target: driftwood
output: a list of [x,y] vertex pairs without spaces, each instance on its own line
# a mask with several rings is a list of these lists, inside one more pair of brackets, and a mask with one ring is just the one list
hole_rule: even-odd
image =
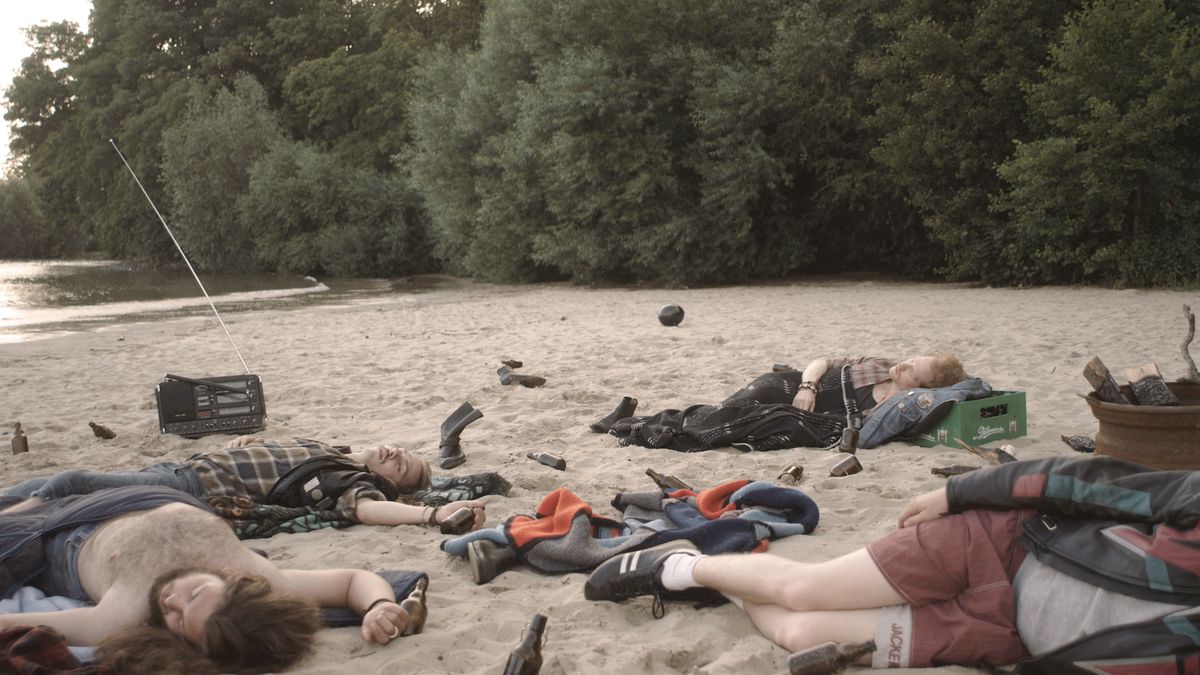
[[1114,378],[1099,357],[1094,357],[1085,367],[1083,373],[1097,395],[1102,401],[1121,404],[1129,404],[1130,402],[1121,392]]
[[982,447],[969,444],[958,438],[958,443],[966,450],[984,459],[993,464],[999,464],[1017,461],[1013,455],[1003,449]]
[[1185,304],[1183,310],[1188,327],[1186,338],[1180,347],[1183,358],[1188,367],[1188,375],[1182,381],[1200,384],[1200,372],[1198,372],[1197,367],[1189,352],[1189,346],[1195,335],[1195,316],[1190,307]]
[[1143,406],[1166,406],[1179,405],[1179,398],[1168,388],[1156,363],[1150,363],[1139,367],[1127,369],[1125,375],[1130,384],[1131,390],[1136,403]]
[[1094,453],[1095,449],[1095,443],[1093,438],[1085,435],[1060,435],[1061,440],[1073,450],[1077,452],[1086,453]]

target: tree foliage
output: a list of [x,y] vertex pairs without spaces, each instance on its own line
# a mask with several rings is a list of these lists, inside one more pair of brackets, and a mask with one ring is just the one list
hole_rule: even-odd
[[1033,114],[1045,132],[1020,146],[997,172],[1011,186],[997,201],[998,210],[1011,217],[1014,240],[1031,263],[1022,268],[1023,281],[1106,279],[1131,285],[1195,283],[1200,280],[1200,233],[1196,226],[1200,211],[1200,46],[1197,32],[1156,0],[1100,0],[1068,20],[1062,41],[1054,46],[1042,79],[1027,88]]
[[187,112],[179,123],[165,130],[162,137],[162,172],[175,234],[194,265],[201,269],[249,272],[258,269],[260,260],[251,231],[238,212],[235,196],[244,194],[249,190],[251,169],[271,148],[287,140],[268,105],[265,91],[252,76],[245,75],[236,80],[232,90],[220,88],[212,95],[197,89]]
[[68,254],[86,243],[127,259],[175,260],[169,241],[107,141],[114,137],[197,261],[211,269],[386,275],[437,269],[492,280],[707,284],[845,269],[1006,283],[1194,284],[1200,281],[1197,245],[1200,80],[1199,8],[1181,0],[676,0],[273,0],[96,0],[87,30],[61,22],[32,28],[29,53],[6,95],[18,187],[5,186],[44,233],[38,250]]

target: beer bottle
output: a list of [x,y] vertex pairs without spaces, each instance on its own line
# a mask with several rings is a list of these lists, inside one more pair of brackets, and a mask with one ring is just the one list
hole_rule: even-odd
[[473,509],[469,507],[463,507],[458,509],[451,515],[441,522],[440,529],[442,534],[460,535],[470,531],[474,524],[475,518]]
[[89,421],[91,422],[88,423],[92,429],[95,436],[104,439],[112,439],[116,437],[116,433],[104,425]]
[[504,670],[504,675],[537,675],[543,662],[541,651],[547,618],[539,613],[535,613],[528,628],[524,632],[519,643],[511,652]]
[[564,458],[547,452],[528,452],[527,457],[552,468],[562,471],[566,469],[566,462]]
[[846,644],[830,642],[823,643],[791,655],[788,660],[789,671],[791,675],[825,675],[838,672],[853,664],[861,657],[876,651],[876,645],[873,640],[860,643]]
[[15,455],[28,452],[28,440],[23,430],[20,422],[15,422],[13,436],[11,441],[12,447],[12,453]]
[[406,636],[422,632],[427,615],[427,607],[424,595],[428,585],[428,577],[423,577],[417,583],[414,589],[404,600],[399,603],[400,607],[408,613],[410,618],[409,622],[402,634]]
[[645,473],[661,488],[667,490],[675,490],[682,489],[694,491],[693,488],[678,478],[669,474],[666,475],[658,473],[651,468],[647,468]]

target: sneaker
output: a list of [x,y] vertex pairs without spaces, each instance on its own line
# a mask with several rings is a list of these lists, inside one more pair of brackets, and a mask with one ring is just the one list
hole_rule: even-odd
[[601,564],[593,571],[585,583],[584,594],[588,600],[617,602],[638,596],[651,595],[655,597],[654,611],[656,618],[661,616],[661,600],[666,599],[683,599],[696,595],[688,591],[668,591],[661,582],[663,564],[667,557],[676,553],[699,555],[698,548],[688,540],[676,540],[645,549],[624,553]]

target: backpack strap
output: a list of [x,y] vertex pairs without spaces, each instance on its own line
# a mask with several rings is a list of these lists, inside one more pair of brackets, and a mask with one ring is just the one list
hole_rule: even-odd
[[266,503],[284,506],[309,506],[322,510],[332,510],[345,492],[356,484],[365,482],[380,490],[390,502],[399,496],[400,490],[394,483],[345,457],[331,456],[313,457],[298,464],[282,476],[271,489],[266,498]]

